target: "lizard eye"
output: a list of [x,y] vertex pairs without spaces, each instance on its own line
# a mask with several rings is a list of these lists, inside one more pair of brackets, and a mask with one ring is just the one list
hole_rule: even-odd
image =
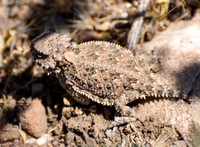
[[45,59],[49,56],[47,55],[46,55],[41,52],[37,51],[36,50],[33,54],[35,59]]

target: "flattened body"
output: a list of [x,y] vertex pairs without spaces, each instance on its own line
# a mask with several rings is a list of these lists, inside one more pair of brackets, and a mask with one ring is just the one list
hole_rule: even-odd
[[93,95],[98,96],[96,101],[105,105],[112,105],[116,99],[121,98],[122,95],[125,95],[126,102],[133,101],[148,94],[144,92],[146,91],[144,86],[147,85],[147,81],[153,82],[153,79],[151,79],[150,75],[146,74],[141,68],[137,66],[134,58],[131,53],[127,50],[118,45],[113,44],[108,42],[101,42],[95,41],[93,42],[88,42],[78,45],[80,52],[76,57],[78,59],[74,65],[75,65],[77,72],[77,77],[75,77],[79,79],[76,86],[87,91]]

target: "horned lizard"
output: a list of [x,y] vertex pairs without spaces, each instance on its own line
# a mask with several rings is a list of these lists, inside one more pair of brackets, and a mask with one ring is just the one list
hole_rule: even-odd
[[82,104],[88,105],[91,100],[103,105],[114,106],[121,115],[128,115],[134,113],[131,108],[127,106],[127,104],[141,98],[152,97],[180,97],[180,92],[175,90],[169,89],[160,84],[157,80],[152,78],[150,70],[145,69],[139,65],[139,61],[136,61],[132,53],[122,46],[113,43],[102,41],[94,41],[82,43],[78,45],[73,44],[67,36],[54,33],[48,32],[39,36],[32,41],[31,47],[31,51],[37,63],[41,65],[46,70],[49,72],[54,72],[58,78],[61,84],[69,94],[73,96],[73,98]]

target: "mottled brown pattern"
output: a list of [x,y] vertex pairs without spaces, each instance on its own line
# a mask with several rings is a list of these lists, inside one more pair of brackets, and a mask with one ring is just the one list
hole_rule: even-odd
[[176,97],[180,96],[180,92],[166,88],[159,82],[152,78],[151,74],[153,73],[150,67],[141,64],[146,62],[139,60],[137,62],[133,55],[127,49],[112,43],[101,41],[95,41],[83,43],[77,46],[70,42],[70,39],[63,35],[48,32],[41,35],[32,41],[31,51],[37,63],[38,63],[46,70],[50,72],[54,72],[59,79],[61,84],[66,90],[70,94],[74,97],[74,99],[83,104],[89,104],[90,100],[94,101],[103,105],[114,105],[117,110],[122,114],[131,112],[130,108],[126,105],[131,102],[140,98],[144,98],[149,96],[160,97]]

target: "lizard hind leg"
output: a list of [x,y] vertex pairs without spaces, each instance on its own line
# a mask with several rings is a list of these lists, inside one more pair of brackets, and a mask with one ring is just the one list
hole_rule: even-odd
[[117,113],[119,113],[121,117],[134,117],[135,116],[135,112],[134,108],[132,108],[128,106],[124,103],[121,101],[116,101],[114,104],[115,110],[116,108]]
[[125,95],[122,95],[122,96],[115,100],[114,105],[114,106],[116,110],[121,116],[130,117],[134,117],[135,116],[135,112],[134,108],[132,108],[128,106],[127,105],[127,100]]
[[135,112],[134,108],[132,108],[128,106],[126,106],[126,103],[121,100],[116,100],[114,104],[114,106],[116,110],[117,111],[115,115],[114,120],[111,124],[109,128],[112,128],[120,125],[124,125],[130,123],[130,122],[134,122],[136,120],[135,117]]

